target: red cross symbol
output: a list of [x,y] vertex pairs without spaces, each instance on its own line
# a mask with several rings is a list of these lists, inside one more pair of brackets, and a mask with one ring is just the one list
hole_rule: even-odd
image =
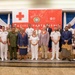
[[23,17],[24,19],[24,15],[21,13],[23,12],[19,12],[17,16],[16,14],[16,18],[19,18],[17,19],[22,20]]

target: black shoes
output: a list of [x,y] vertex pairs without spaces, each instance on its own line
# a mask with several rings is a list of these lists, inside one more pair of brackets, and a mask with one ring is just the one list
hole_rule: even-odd
[[68,61],[71,61],[71,59],[68,59]]
[[62,60],[66,60],[67,59],[69,61],[71,61],[71,59],[67,58],[63,58]]
[[10,58],[10,60],[14,60],[13,59],[17,60],[17,58]]
[[48,58],[43,59],[46,61],[47,59]]
[[17,58],[13,58],[16,60],[17,60]]
[[12,60],[12,58],[9,59]]
[[44,59],[44,57],[40,58],[43,59]]
[[61,59],[64,60],[66,60],[66,58]]

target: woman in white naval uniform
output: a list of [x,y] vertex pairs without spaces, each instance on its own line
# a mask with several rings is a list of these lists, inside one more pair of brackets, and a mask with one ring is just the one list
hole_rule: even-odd
[[55,25],[54,30],[55,31],[51,32],[51,36],[50,34],[52,42],[52,56],[51,60],[53,60],[55,56],[55,52],[56,54],[56,59],[59,60],[60,60],[59,57],[59,44],[60,36],[61,36],[59,31],[57,31],[57,27]]
[[32,59],[30,60],[34,60],[34,57],[36,61],[38,58],[38,45],[39,39],[37,35],[36,36],[36,31],[34,30],[31,37],[30,36],[31,47]]
[[7,60],[7,52],[8,48],[7,43],[7,38],[8,32],[4,30],[6,29],[4,28],[6,27],[2,26],[2,31],[0,36],[1,46],[1,58],[3,62],[5,57],[5,60]]

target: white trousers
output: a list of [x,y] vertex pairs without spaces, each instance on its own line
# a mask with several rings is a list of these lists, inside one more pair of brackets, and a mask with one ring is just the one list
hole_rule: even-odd
[[4,57],[6,61],[7,59],[7,44],[2,44],[1,42],[1,59],[4,60]]
[[28,53],[31,49],[31,44],[29,39],[30,39],[29,37],[28,42]]
[[52,59],[54,59],[56,53],[56,59],[60,58],[59,57],[59,42],[56,44],[55,45],[53,41],[52,44]]
[[34,57],[37,61],[38,57],[38,45],[35,46],[31,45],[31,47],[32,59],[34,59]]
[[0,44],[0,58],[1,56],[1,42]]

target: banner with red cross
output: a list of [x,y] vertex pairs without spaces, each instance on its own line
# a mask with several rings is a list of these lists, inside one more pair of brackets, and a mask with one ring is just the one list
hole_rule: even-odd
[[49,24],[52,29],[55,27],[53,26],[56,26],[61,25],[62,27],[62,10],[60,9],[37,9],[33,10],[35,9],[31,10],[23,9],[25,10],[16,10],[12,12],[12,18],[13,16],[12,22],[14,23],[11,23],[17,27],[17,28],[24,27],[22,28],[27,28],[29,23],[31,24],[34,29],[36,29],[37,26],[40,26],[40,29],[47,24]]

